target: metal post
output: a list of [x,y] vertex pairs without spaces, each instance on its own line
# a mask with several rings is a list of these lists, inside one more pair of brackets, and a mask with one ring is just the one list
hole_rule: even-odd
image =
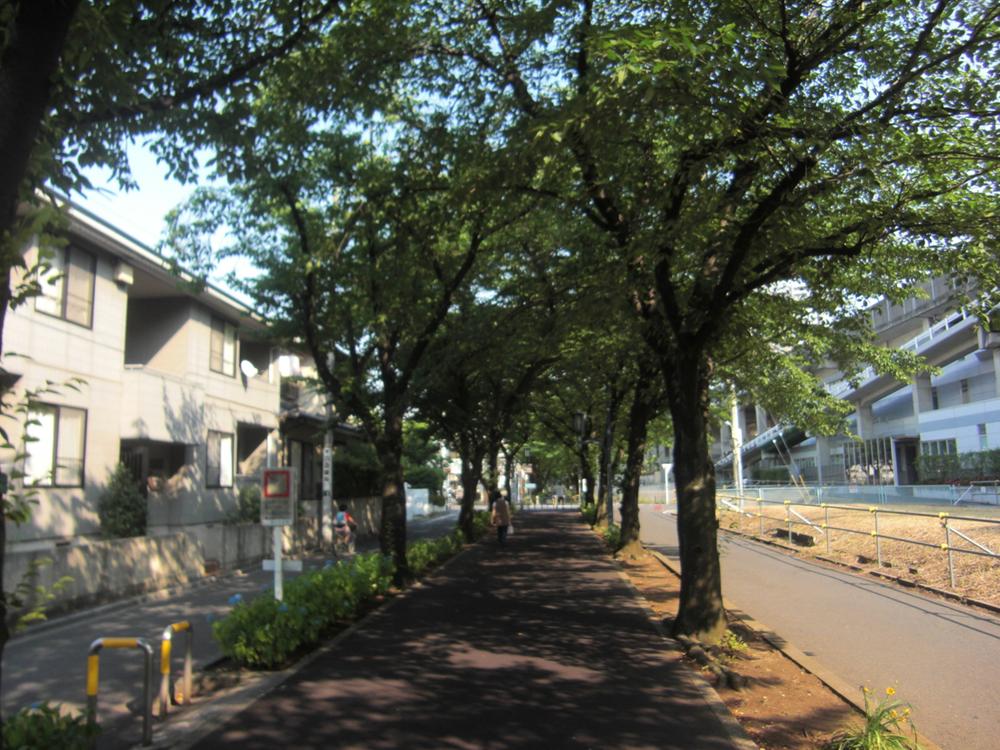
[[[321,541],[325,549],[330,550],[333,544],[334,507],[333,498],[333,460],[334,438],[334,411],[332,397],[327,393],[325,404],[326,430],[325,428],[322,458],[322,487],[320,517]],[[327,354],[326,364],[328,370],[332,373],[335,366],[335,357],[334,352],[330,350]]]
[[96,725],[99,679],[99,653],[104,648],[139,648],[145,653],[142,703],[143,711],[143,725],[142,746],[152,745],[152,702],[151,698],[153,665],[153,647],[142,638],[97,638],[91,645],[88,651],[86,688],[87,688],[87,722],[92,725]]
[[272,530],[273,534],[274,574],[274,596],[277,601],[282,601],[283,597],[282,549],[283,543],[283,526],[274,526]]
[[758,503],[759,534],[760,538],[764,536],[764,525],[762,507],[762,498],[758,497],[757,503]]
[[826,537],[826,554],[830,555],[830,507],[825,503],[820,503],[820,506],[823,510],[823,532]]
[[874,529],[873,536],[875,537],[876,549],[876,556],[878,567],[882,568],[882,561],[879,529],[878,512],[878,508],[873,506],[869,509],[872,513],[874,517]]
[[792,524],[790,511],[790,507],[791,501],[787,500],[784,503],[786,511],[787,542],[791,545],[792,543]]
[[731,433],[733,456],[734,480],[738,494],[742,502],[744,484],[742,458],[742,431],[739,424],[739,409],[734,389],[732,396],[731,407]]
[[181,621],[167,626],[163,631],[161,643],[161,671],[160,698],[160,718],[165,718],[169,710],[170,696],[170,668],[173,633],[178,632],[187,632],[182,695],[184,705],[190,704],[192,689],[192,682],[193,660],[192,656],[193,644],[193,627],[189,621]]
[[950,529],[948,523],[948,513],[940,513],[939,517],[945,533],[945,542],[941,547],[946,551],[947,555],[951,589],[957,588],[956,584],[952,548],[950,542]]

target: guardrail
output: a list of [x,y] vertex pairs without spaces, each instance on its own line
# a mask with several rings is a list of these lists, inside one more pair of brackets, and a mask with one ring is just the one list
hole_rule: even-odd
[[[819,504],[797,503],[787,500],[779,502],[747,497],[717,495],[717,504],[722,510],[738,513],[740,517],[758,518],[758,536],[764,538],[764,518],[782,521],[764,513],[764,505],[783,507],[785,511],[784,523],[790,542],[794,526],[808,526],[824,535],[827,554],[831,552],[831,531],[872,537],[876,558],[879,568],[883,567],[882,539],[939,550],[946,555],[951,589],[957,588],[953,554],[965,554],[1000,560],[1000,555],[953,526],[951,522],[960,521],[1000,525],[1000,519],[956,515],[944,512],[936,513],[894,510],[876,506],[864,507],[824,503]],[[882,533],[879,527],[879,516],[903,516],[920,517],[938,520],[943,531],[943,542],[939,544]],[[869,514],[873,520],[872,530],[868,532],[830,525],[830,510]],[[823,510],[823,522],[813,522],[793,507]],[[953,534],[971,545],[976,549],[957,547],[952,544]],[[748,503],[757,507],[756,513],[745,508]]]
[[161,721],[167,716],[171,697],[170,684],[170,674],[173,633],[186,632],[186,644],[181,701],[185,706],[190,704],[192,689],[193,655],[193,627],[190,621],[185,620],[168,625],[163,631],[161,643],[161,655],[160,714]]
[[87,670],[87,704],[88,724],[96,725],[99,681],[99,654],[104,648],[115,649],[139,648],[145,653],[143,693],[142,699],[143,721],[142,746],[149,746],[152,742],[152,732],[151,715],[152,711],[151,694],[153,655],[153,649],[148,642],[141,638],[113,637],[109,638],[99,638],[93,641],[88,651]]

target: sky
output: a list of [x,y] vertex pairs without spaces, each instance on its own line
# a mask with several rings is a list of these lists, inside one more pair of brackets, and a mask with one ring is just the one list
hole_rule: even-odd
[[139,187],[135,191],[123,192],[111,179],[111,170],[91,168],[83,171],[96,187],[82,196],[75,196],[74,200],[106,221],[151,247],[155,247],[162,235],[165,226],[164,218],[168,211],[187,198],[197,186],[184,185],[167,177],[167,170],[164,165],[158,164],[154,156],[140,145],[131,145],[128,150],[128,157],[133,176]]
[[[73,196],[73,200],[113,226],[155,250],[164,233],[166,214],[190,196],[198,184],[183,184],[167,176],[167,168],[158,162],[155,156],[140,144],[133,143],[127,150],[132,176],[139,188],[128,191],[121,190],[112,178],[110,170],[93,168],[83,170],[95,189]],[[210,281],[246,302],[250,301],[246,296],[232,289],[225,283],[224,276],[229,270],[238,269],[243,278],[253,269],[237,259],[229,259],[219,264],[219,270],[210,277]]]

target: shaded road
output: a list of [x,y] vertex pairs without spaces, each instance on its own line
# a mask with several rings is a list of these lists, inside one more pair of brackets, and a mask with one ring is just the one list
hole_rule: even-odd
[[[171,623],[187,619],[193,623],[195,631],[194,656],[195,669],[220,657],[221,653],[211,635],[211,622],[225,615],[231,608],[229,600],[235,593],[249,598],[271,590],[274,574],[257,569],[245,575],[228,575],[201,587],[194,587],[162,601],[128,602],[86,611],[51,623],[39,630],[30,629],[8,643],[4,654],[3,687],[3,707],[5,715],[36,702],[48,701],[82,708],[86,701],[85,679],[87,649],[95,638],[117,636],[146,638],[155,650],[154,668],[156,672],[154,694],[159,688],[159,641],[164,628]],[[102,651],[100,666],[100,715],[103,721],[126,714],[125,704],[141,695],[142,659],[138,650]],[[456,511],[435,518],[410,520],[408,530],[411,538],[436,537],[449,532],[458,520]],[[184,639],[179,638],[174,647],[176,670],[181,668]],[[307,560],[307,569],[321,566],[325,560],[320,557]],[[377,542],[368,540],[363,549],[377,548]],[[139,722],[129,723],[139,736]]]
[[[720,534],[724,593],[729,603],[763,622],[850,684],[870,686],[879,695],[888,686],[896,687],[900,696],[912,704],[918,729],[947,750],[994,750],[1000,746],[1000,709],[996,708],[1000,687],[1000,618],[921,595],[787,555],[769,546]],[[657,546],[668,556],[677,558],[676,518],[644,509],[641,516],[643,542]]]
[[710,700],[719,701],[665,644],[614,565],[602,554],[600,542],[572,513],[522,514],[507,549],[499,549],[493,540],[472,547],[419,587],[382,610],[341,641],[335,651],[325,653],[195,746],[199,748],[388,748],[638,748],[719,750],[736,746]]

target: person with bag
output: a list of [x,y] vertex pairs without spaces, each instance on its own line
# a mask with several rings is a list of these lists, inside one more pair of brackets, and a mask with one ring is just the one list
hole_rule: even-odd
[[497,529],[497,537],[498,541],[501,546],[505,545],[509,530],[511,526],[511,510],[504,493],[496,492],[492,511],[491,522]]

